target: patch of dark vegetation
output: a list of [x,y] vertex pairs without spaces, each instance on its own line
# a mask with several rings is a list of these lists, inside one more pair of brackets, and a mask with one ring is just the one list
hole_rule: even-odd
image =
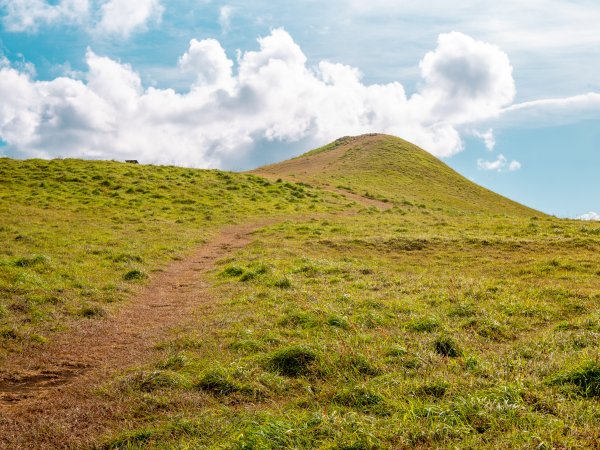
[[251,389],[237,384],[225,370],[219,369],[214,369],[204,373],[195,384],[194,387],[211,393],[217,396],[224,396],[238,392],[247,393],[251,392]]
[[433,317],[424,317],[415,319],[409,322],[405,325],[407,329],[414,331],[421,332],[431,332],[440,327],[439,322],[437,318]]
[[269,355],[266,361],[266,369],[285,376],[294,377],[310,375],[313,364],[319,357],[315,351],[305,346],[291,346],[276,351]]
[[560,385],[571,384],[576,388],[576,392],[581,395],[587,397],[600,397],[600,362],[596,361],[588,361],[574,369],[555,376],[550,381],[551,384]]
[[227,276],[230,277],[238,277],[244,273],[244,269],[240,267],[234,266],[228,266],[230,267],[226,267],[223,271],[222,274]]
[[148,278],[148,275],[144,272],[138,269],[128,271],[126,274],[123,275],[123,279],[127,281],[137,281],[144,280]]
[[458,346],[456,342],[452,337],[448,336],[440,336],[435,339],[434,344],[434,349],[436,353],[442,356],[454,358],[460,356],[462,353]]
[[345,329],[345,330],[349,329],[349,324],[348,320],[344,317],[336,316],[332,316],[327,319],[327,324],[330,326],[337,328]]
[[386,356],[390,357],[397,358],[405,356],[407,353],[407,349],[401,346],[394,346],[390,348],[386,351]]
[[86,306],[79,310],[78,315],[82,317],[90,319],[93,318],[102,318],[107,316],[106,310],[99,306],[95,305],[93,306]]
[[24,268],[33,267],[43,265],[47,265],[49,262],[49,258],[45,256],[41,255],[35,255],[35,256],[19,258],[13,262],[14,266]]
[[277,280],[273,281],[273,286],[282,289],[289,289],[293,286],[289,278],[285,277],[282,278]]

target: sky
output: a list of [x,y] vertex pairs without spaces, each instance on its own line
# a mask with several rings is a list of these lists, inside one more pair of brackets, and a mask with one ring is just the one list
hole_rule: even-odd
[[377,131],[396,135],[423,147],[471,180],[529,206],[562,217],[600,220],[600,51],[600,3],[595,0],[507,0],[421,1],[373,0],[285,1],[147,0],[0,0],[0,157],[31,158],[137,159],[143,163],[243,170],[289,158],[343,136]]

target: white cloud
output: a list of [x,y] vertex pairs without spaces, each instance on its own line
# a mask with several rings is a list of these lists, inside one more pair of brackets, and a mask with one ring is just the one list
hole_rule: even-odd
[[145,29],[150,21],[160,22],[164,13],[164,9],[159,0],[110,0],[101,6],[101,18],[97,26],[97,32],[113,35],[118,35],[124,37],[128,37],[132,32]]
[[229,32],[231,28],[231,22],[234,11],[233,7],[229,5],[223,5],[219,10],[219,24],[223,33],[225,34]]
[[[359,70],[349,66],[323,61],[314,67],[307,66],[307,58],[289,34],[281,28],[258,40],[259,50],[239,53],[236,63],[230,60],[217,40],[192,40],[187,51],[179,60],[179,68],[194,79],[186,92],[144,87],[139,76],[132,67],[87,51],[87,73],[75,78],[63,77],[50,81],[35,81],[30,75],[13,67],[0,69],[0,138],[9,144],[2,150],[21,156],[53,157],[62,156],[125,159],[130,157],[146,162],[212,167],[230,167],[259,150],[264,142],[304,142],[307,146],[321,144],[343,135],[382,132],[398,135],[414,142],[438,156],[449,156],[463,150],[459,129],[469,128],[470,122],[496,115],[512,98],[514,91],[511,66],[505,54],[497,48],[459,33],[441,34],[436,50],[427,54],[421,64],[423,83],[419,91],[409,97],[399,82],[366,85]],[[501,170],[517,170],[519,163],[503,160]]]
[[60,22],[75,23],[85,21],[89,12],[90,4],[89,0],[61,0],[55,4],[51,4],[45,0],[0,0],[0,7],[4,9],[5,14],[2,20],[3,25],[7,31],[15,32],[30,31],[36,31],[40,25],[54,24]]
[[518,170],[522,167],[520,162],[514,160],[509,163],[508,159],[503,155],[501,153],[495,161],[485,161],[481,159],[478,160],[478,167],[480,170],[501,172],[506,170],[510,171],[514,171]]
[[508,169],[510,171],[515,171],[521,169],[522,166],[520,162],[515,160],[514,160],[510,162]]
[[[4,11],[2,22],[6,31],[17,32],[36,32],[40,26],[66,23],[83,26],[91,32],[95,32],[105,35],[127,37],[134,32],[146,29],[147,25],[152,22],[160,22],[164,9],[159,0],[62,0],[51,3],[47,0],[0,0],[0,6]],[[97,15],[98,21],[93,23]]]
[[599,214],[595,212],[590,212],[588,213],[587,213],[577,217],[577,220],[592,221],[600,221],[600,214]]
[[600,119],[600,93],[592,93],[563,98],[547,99],[533,101],[515,104],[503,109],[495,123],[499,126],[505,127],[519,125],[526,125],[539,127],[566,124],[588,119]]
[[475,130],[472,131],[472,134],[476,137],[481,139],[484,143],[486,147],[489,151],[493,151],[496,145],[496,142],[493,129],[489,128],[486,132],[482,132]]
[[232,72],[233,62],[227,58],[228,57],[218,41],[214,39],[207,39],[200,41],[193,38],[190,42],[188,51],[179,59],[179,66],[182,71],[195,75],[197,85],[208,86],[214,86],[218,88],[232,88],[234,83],[232,76]]
[[479,41],[458,32],[439,35],[437,49],[426,54],[420,64],[421,74],[425,82],[422,92],[417,99],[422,101],[428,110],[428,116],[443,120],[450,120],[454,123],[463,123],[494,116],[502,107],[511,104],[515,95],[515,86],[512,74],[513,70],[507,55],[494,45]]

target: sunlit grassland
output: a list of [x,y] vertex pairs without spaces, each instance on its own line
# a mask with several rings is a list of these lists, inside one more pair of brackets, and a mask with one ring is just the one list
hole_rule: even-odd
[[70,319],[89,318],[105,315],[111,303],[125,298],[156,270],[206,241],[222,226],[262,217],[314,213],[337,209],[347,202],[304,185],[289,183],[273,183],[252,175],[167,167],[140,166],[111,162],[97,162],[70,160],[43,161],[39,160],[19,161],[0,159],[0,309],[0,352],[26,345],[45,342],[52,330],[64,329]]
[[130,400],[129,429],[105,440],[107,448],[310,449],[440,448],[594,448],[600,438],[600,312],[600,225],[535,216],[454,215],[413,205],[388,210],[364,209],[357,216],[284,222],[264,229],[250,246],[222,262],[212,275],[216,305],[203,311],[204,317],[196,329],[181,330],[161,345],[163,360],[127,373],[107,385],[105,394]]

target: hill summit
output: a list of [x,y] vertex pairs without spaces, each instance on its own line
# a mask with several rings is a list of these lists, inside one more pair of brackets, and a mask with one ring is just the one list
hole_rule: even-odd
[[390,202],[394,204],[424,204],[430,207],[458,212],[465,211],[528,216],[540,213],[497,194],[470,181],[424,150],[413,144],[397,137],[381,134],[367,134],[353,137],[348,136],[292,159],[256,169],[252,172],[269,178],[280,177],[299,182],[304,182],[341,190],[362,196]]

